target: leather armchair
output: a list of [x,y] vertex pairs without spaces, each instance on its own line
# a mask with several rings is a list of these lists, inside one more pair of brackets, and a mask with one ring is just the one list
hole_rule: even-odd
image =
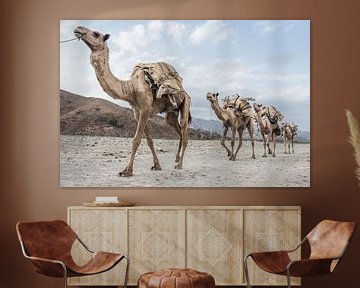
[[[251,287],[249,277],[247,262],[248,258],[252,258],[259,268],[267,272],[287,276],[288,287],[291,288],[291,276],[300,277],[320,275],[328,274],[332,273],[345,253],[356,228],[356,223],[352,222],[341,222],[328,220],[324,220],[317,225],[301,242],[298,246],[291,250],[250,253],[244,258],[244,269],[247,287]],[[307,240],[309,244],[311,251],[309,259],[291,260],[289,254],[293,252],[303,245]]]
[[[64,286],[67,287],[67,277],[73,277],[86,276],[101,273],[109,270],[116,266],[121,260],[125,259],[127,263],[125,275],[124,288],[126,288],[128,276],[129,260],[125,254],[121,254],[106,252],[95,252],[91,251],[66,222],[58,219],[53,221],[27,222],[21,222],[17,223],[16,228],[22,251],[24,256],[31,260],[36,272],[47,276],[64,278]],[[71,247],[75,241],[79,241],[83,246],[91,255],[90,259],[84,266],[78,266],[74,261],[71,255]]]

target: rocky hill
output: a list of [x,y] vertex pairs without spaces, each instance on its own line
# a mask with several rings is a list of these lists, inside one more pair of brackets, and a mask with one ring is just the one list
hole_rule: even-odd
[[[136,128],[136,122],[131,109],[124,107],[103,99],[92,97],[85,97],[62,90],[60,90],[60,131],[61,135],[77,135],[100,136],[106,136],[132,138],[134,136]],[[189,139],[197,140],[198,139],[220,139],[223,131],[223,123],[216,119],[208,120],[196,118],[193,116],[191,127],[189,130]],[[148,124],[154,139],[178,139],[178,136],[174,129],[167,124],[163,116],[157,115],[149,119]],[[299,131],[299,135],[295,137],[295,142],[304,143],[310,143],[310,133],[306,131]],[[261,141],[258,127],[255,124],[255,139]],[[249,136],[246,130],[243,135],[243,139],[248,140]],[[277,136],[277,141],[282,142],[282,138]],[[232,135],[229,130],[228,138]]]
[[[77,135],[100,136],[107,136],[133,138],[136,128],[136,122],[131,109],[120,106],[104,99],[89,97],[85,97],[62,90],[60,90],[60,131],[61,135]],[[155,116],[149,119],[148,124],[154,139],[178,139],[178,134],[165,121],[164,117],[160,116]],[[210,133],[204,130],[191,128],[189,131],[189,139],[208,139]],[[220,139],[220,135],[213,132],[212,139]]]

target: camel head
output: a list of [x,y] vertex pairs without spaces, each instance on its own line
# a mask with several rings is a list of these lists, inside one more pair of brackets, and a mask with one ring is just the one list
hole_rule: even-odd
[[297,130],[298,132],[298,125],[291,123],[292,128],[294,135],[298,135]]
[[218,99],[219,93],[214,93],[208,92],[206,97],[208,101],[210,101],[212,103],[218,102]]
[[108,34],[103,35],[102,33],[95,31],[93,31],[85,27],[79,26],[74,30],[75,37],[76,36],[80,41],[80,39],[90,48],[92,52],[96,52],[102,50],[106,47],[107,47],[106,41],[109,39],[110,35]]
[[281,136],[283,136],[284,130],[285,132],[286,123],[282,122],[280,125]]
[[253,107],[256,113],[260,112],[262,109],[262,104],[259,104],[255,103],[254,102]]

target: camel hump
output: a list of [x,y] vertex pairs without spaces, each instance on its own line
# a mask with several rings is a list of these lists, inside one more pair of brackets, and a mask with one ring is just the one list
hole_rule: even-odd
[[154,63],[141,63],[135,66],[134,70],[133,71],[132,76],[140,69],[147,73],[157,85],[161,84],[167,80],[175,79],[181,83],[182,83],[183,80],[173,66],[165,62],[156,62]]
[[269,106],[267,110],[269,111],[267,111],[268,113],[268,117],[275,122],[280,121],[282,120],[284,116],[282,114],[278,109],[273,106]]
[[182,84],[183,80],[173,66],[165,62],[158,62],[154,63],[141,63],[135,66],[132,76],[140,69],[140,70],[144,71],[146,80],[149,84],[153,92],[153,94],[156,98],[160,98],[164,95],[176,95],[183,90]]

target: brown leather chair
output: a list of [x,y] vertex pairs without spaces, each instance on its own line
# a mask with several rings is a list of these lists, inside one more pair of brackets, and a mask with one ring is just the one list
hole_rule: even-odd
[[[30,259],[36,271],[46,276],[64,278],[64,284],[67,288],[67,277],[71,277],[86,276],[101,273],[111,269],[123,259],[127,261],[126,271],[124,284],[124,288],[126,288],[128,276],[129,259],[126,255],[106,252],[93,252],[85,245],[67,223],[61,220],[56,220],[52,221],[28,222],[21,222],[17,223],[16,228],[22,251],[25,257]],[[88,251],[92,254],[91,258],[84,266],[78,266],[74,261],[71,255],[71,249],[73,244],[77,239],[84,247]]]
[[[299,277],[321,275],[328,274],[334,271],[335,268],[343,256],[348,246],[356,227],[356,223],[352,222],[341,222],[328,220],[324,220],[317,225],[301,242],[297,247],[291,250],[281,251],[275,251],[251,253],[244,258],[244,269],[247,287],[251,287],[248,273],[247,260],[250,256],[258,266],[263,270],[270,273],[282,275],[287,275],[287,279],[288,287],[291,288],[290,276]],[[310,257],[306,259],[292,261],[288,254],[295,251],[307,241],[309,243],[311,251]]]

